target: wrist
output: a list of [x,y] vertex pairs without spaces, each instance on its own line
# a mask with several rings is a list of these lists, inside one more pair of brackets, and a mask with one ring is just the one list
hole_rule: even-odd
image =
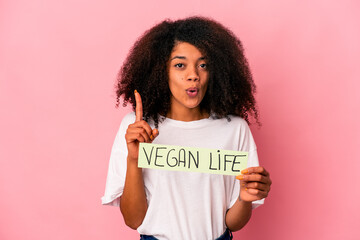
[[240,194],[238,197],[238,201],[243,203],[246,204],[252,204],[252,201],[245,201],[240,198]]
[[128,156],[127,159],[127,166],[131,168],[136,168],[134,167],[138,168],[138,159],[136,158],[132,158]]

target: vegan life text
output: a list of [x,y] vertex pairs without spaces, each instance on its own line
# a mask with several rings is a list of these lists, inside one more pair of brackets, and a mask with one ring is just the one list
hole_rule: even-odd
[[163,169],[166,170],[181,171],[198,172],[228,175],[240,175],[241,170],[247,168],[248,152],[214,149],[200,148],[177,146],[164,145],[145,143],[140,143],[138,163],[138,167],[143,168]]

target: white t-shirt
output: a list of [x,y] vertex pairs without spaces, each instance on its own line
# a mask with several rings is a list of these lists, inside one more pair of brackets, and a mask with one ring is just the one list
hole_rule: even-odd
[[[239,181],[233,176],[203,173],[171,171],[150,169],[142,169],[148,206],[145,218],[137,230],[140,234],[151,235],[159,239],[187,239],[191,240],[206,239],[215,239],[223,234],[226,228],[225,221],[225,213],[238,199],[240,187]],[[188,122],[179,121],[166,118],[159,126],[159,135],[152,143],[160,144],[233,150],[249,152],[248,167],[258,166],[258,160],[256,146],[246,121],[239,117],[231,116],[230,123],[226,118],[216,119],[211,118]],[[103,195],[101,204],[119,206],[119,198],[123,192],[126,174],[127,162],[127,148],[125,140],[127,126],[135,121],[135,113],[130,113],[124,117],[114,142],[111,154],[104,197]],[[264,199],[253,202],[253,208],[263,203]],[[153,124],[149,125],[154,128]]]

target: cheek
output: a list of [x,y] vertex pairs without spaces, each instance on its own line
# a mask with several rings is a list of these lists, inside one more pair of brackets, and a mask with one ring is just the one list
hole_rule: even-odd
[[177,90],[175,89],[182,87],[184,83],[184,78],[185,80],[184,76],[182,76],[178,74],[173,74],[168,77],[170,77],[169,84],[170,85],[172,86],[173,90]]
[[203,85],[202,83],[202,87],[205,91],[207,89],[209,81],[208,76],[208,74],[205,75],[204,73],[204,78],[202,78],[207,80],[204,80]]
[[184,78],[173,78],[175,77],[171,78],[171,80],[169,80],[169,87],[172,95],[175,96],[179,95],[179,94],[181,91],[182,85],[180,84],[184,81],[181,80]]

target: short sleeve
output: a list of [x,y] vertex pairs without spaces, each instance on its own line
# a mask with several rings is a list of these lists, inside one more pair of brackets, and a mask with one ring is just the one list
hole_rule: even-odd
[[[234,183],[234,188],[232,194],[230,205],[229,209],[230,208],[234,205],[237,200],[239,196],[240,188],[240,181],[238,180],[234,177],[235,185]],[[257,153],[256,149],[254,150],[249,152],[248,161],[247,167],[250,167],[259,166]],[[264,204],[264,199],[260,199],[262,200],[257,200],[252,202],[252,208],[254,209],[258,207],[263,204]]]
[[120,125],[120,127],[117,133],[112,147],[110,159],[108,169],[105,191],[104,195],[101,199],[103,205],[119,206],[120,202],[120,197],[123,192],[125,182],[127,165],[127,149],[125,139],[125,134],[129,124],[135,121],[135,117],[134,113],[130,113],[124,117]]
[[[255,142],[251,133],[250,129],[246,123],[242,126],[241,130],[239,145],[238,149],[240,150],[238,151],[247,151],[248,153],[248,160],[247,167],[252,167],[259,166],[259,163],[257,151]],[[235,184],[232,193],[232,195],[229,208],[233,206],[237,200],[239,196],[240,188],[240,181],[236,180],[235,176],[234,178]],[[253,201],[252,204],[252,208],[254,209],[263,204],[265,199],[260,199],[262,200]]]

